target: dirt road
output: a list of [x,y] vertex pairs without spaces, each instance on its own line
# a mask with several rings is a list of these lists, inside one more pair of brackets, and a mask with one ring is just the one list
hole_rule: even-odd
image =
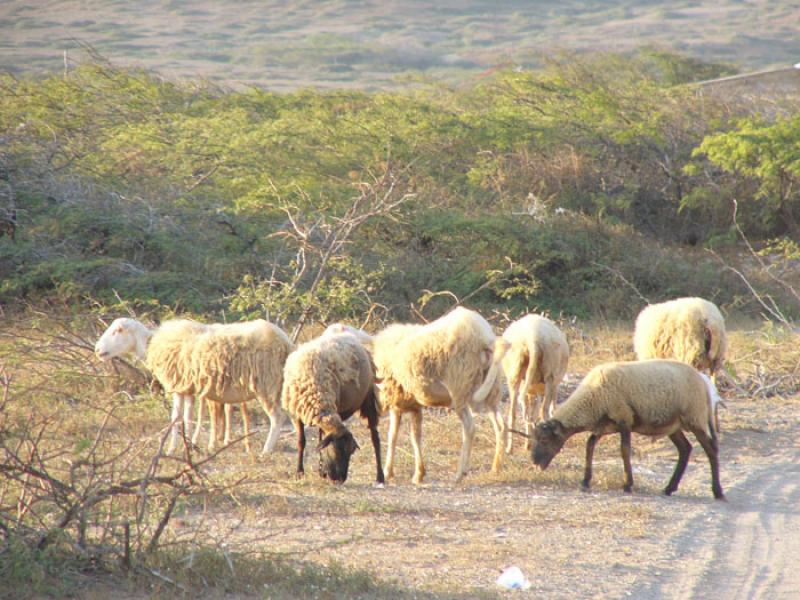
[[673,542],[678,546],[680,564],[668,578],[633,595],[639,597],[686,599],[692,598],[761,599],[800,599],[800,568],[797,563],[800,552],[800,452],[792,440],[783,437],[779,440],[789,446],[775,445],[762,464],[752,469],[743,480],[728,489],[729,502],[689,521]]

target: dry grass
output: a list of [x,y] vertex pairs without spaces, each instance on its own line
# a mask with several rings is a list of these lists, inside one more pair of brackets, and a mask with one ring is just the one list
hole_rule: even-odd
[[[702,452],[695,452],[678,493],[669,499],[659,495],[674,468],[675,450],[668,441],[634,437],[634,494],[622,494],[622,466],[615,436],[598,444],[592,492],[580,492],[584,436],[573,438],[547,471],[536,470],[519,443],[499,474],[489,472],[495,440],[488,419],[479,416],[471,472],[462,484],[453,484],[460,444],[460,425],[456,417],[444,411],[428,411],[424,417],[423,441],[429,479],[422,487],[410,484],[414,462],[404,427],[398,446],[395,480],[382,489],[373,487],[374,462],[367,429],[355,419],[350,424],[363,449],[353,457],[351,477],[344,486],[332,486],[318,477],[314,450],[307,451],[307,478],[294,480],[294,435],[286,430],[274,456],[247,456],[239,444],[220,455],[203,470],[213,491],[181,500],[165,532],[161,552],[147,564],[173,583],[145,571],[120,579],[120,574],[75,576],[73,580],[82,597],[101,597],[108,586],[122,586],[130,598],[171,596],[178,587],[195,597],[384,597],[411,598],[496,597],[494,581],[503,568],[517,564],[532,581],[528,595],[584,597],[620,597],[670,570],[677,549],[669,542],[700,514],[722,515],[711,495],[707,462]],[[133,382],[92,363],[89,350],[73,344],[43,346],[43,331],[52,331],[52,325],[38,323],[37,328],[6,329],[0,340],[0,361],[14,378],[13,392],[27,397],[8,418],[23,418],[26,410],[55,410],[62,416],[62,438],[78,444],[97,430],[96,413],[82,407],[122,402],[118,425],[109,430],[112,439],[152,436],[166,425],[168,412],[162,400],[153,398],[141,387],[129,387],[130,397],[122,391]],[[766,464],[779,445],[793,443],[800,411],[797,374],[800,355],[795,334],[763,326],[732,331],[729,364],[738,384],[725,391],[728,409],[722,416],[722,482],[733,504],[738,501],[736,487],[757,466]],[[627,327],[576,325],[568,329],[573,358],[562,398],[591,366],[601,362],[632,357]],[[266,420],[257,414],[256,440],[266,436]]]

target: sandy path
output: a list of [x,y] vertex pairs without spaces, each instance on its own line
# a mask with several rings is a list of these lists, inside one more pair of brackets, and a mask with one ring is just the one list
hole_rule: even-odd
[[689,599],[722,598],[734,600],[747,599],[800,599],[800,568],[797,563],[800,552],[800,452],[790,436],[781,436],[763,463],[726,490],[729,503],[712,505],[708,511],[688,521],[673,541],[677,554],[671,574],[635,594],[634,597]]

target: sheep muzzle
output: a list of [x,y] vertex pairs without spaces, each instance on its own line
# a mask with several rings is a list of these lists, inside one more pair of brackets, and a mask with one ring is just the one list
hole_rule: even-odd
[[344,483],[347,479],[349,467],[350,457],[360,447],[350,432],[346,431],[343,435],[337,437],[333,434],[326,435],[320,443],[318,447],[319,453],[319,473],[322,478],[329,479],[335,483]]
[[536,426],[533,437],[534,441],[534,445],[531,455],[533,462],[543,470],[547,468],[552,460],[560,451],[566,440],[563,427],[558,421],[550,420]]

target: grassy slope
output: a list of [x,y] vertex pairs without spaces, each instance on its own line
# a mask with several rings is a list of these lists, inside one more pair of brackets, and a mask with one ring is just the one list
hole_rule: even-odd
[[89,3],[76,0],[25,1],[11,0],[0,4],[0,68],[21,72],[31,70],[59,70],[63,64],[63,51],[85,42],[116,62],[141,64],[172,76],[203,77],[235,84],[259,84],[278,90],[305,86],[383,88],[399,85],[403,74],[422,73],[429,77],[458,81],[474,77],[497,64],[535,64],[542,53],[560,49],[595,50],[625,50],[649,43],[684,51],[704,59],[728,61],[748,70],[797,62],[800,27],[800,10],[790,2],[744,1],[623,2],[505,2],[500,6],[486,0],[401,2],[332,0],[279,2],[143,0],[133,3],[120,0],[103,0]]

